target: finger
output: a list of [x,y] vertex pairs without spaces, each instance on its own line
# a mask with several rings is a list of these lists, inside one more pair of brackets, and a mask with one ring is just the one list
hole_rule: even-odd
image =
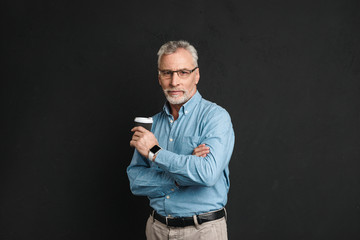
[[205,144],[200,144],[197,148],[203,147],[207,146]]
[[139,140],[141,138],[139,136],[133,135],[132,140],[135,141]]
[[203,145],[204,144],[201,144],[197,146],[194,150],[201,148]]
[[143,135],[143,133],[138,131],[137,131],[135,132],[134,132],[133,136],[142,137]]
[[208,155],[205,153],[201,154],[194,154],[194,156],[201,157],[206,157]]
[[201,149],[206,147],[205,144],[202,144],[198,146],[193,150],[200,149]]
[[138,132],[144,132],[149,131],[145,129],[145,128],[141,126],[137,126],[131,129],[132,132],[140,131]]
[[210,148],[206,146],[202,146],[204,147],[200,147],[199,150],[203,151],[204,150],[209,150]]
[[195,154],[196,153],[205,151],[209,151],[209,147],[203,146],[199,146],[201,147],[197,147],[196,149],[194,149]]
[[206,155],[210,152],[207,150],[203,151],[202,151],[194,153],[193,155],[195,155],[199,157],[205,155]]
[[192,155],[197,155],[198,151],[197,149],[194,149],[192,153]]
[[199,145],[197,148],[199,148],[203,149],[204,148],[209,149],[209,147],[204,144]]
[[210,152],[207,150],[205,150],[198,153],[200,155],[208,154]]
[[197,155],[200,151],[201,153],[201,150],[197,148],[193,150],[193,155]]

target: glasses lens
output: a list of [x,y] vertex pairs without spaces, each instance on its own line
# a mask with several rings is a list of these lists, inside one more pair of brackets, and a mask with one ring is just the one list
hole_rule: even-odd
[[160,76],[163,78],[171,78],[172,72],[173,71],[168,71],[164,70],[166,71],[160,71]]
[[189,76],[191,72],[188,70],[179,70],[178,73],[179,77],[184,78],[188,77]]

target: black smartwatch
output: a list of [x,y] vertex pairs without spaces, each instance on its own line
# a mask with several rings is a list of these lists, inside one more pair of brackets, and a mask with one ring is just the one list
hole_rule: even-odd
[[148,159],[151,161],[153,161],[154,156],[158,154],[161,149],[161,147],[157,145],[153,146],[150,150],[148,155]]

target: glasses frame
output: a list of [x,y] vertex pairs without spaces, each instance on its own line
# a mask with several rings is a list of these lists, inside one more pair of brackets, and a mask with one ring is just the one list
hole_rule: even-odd
[[[170,78],[168,78],[169,79],[171,79],[174,73],[177,73],[178,77],[182,79],[185,79],[191,75],[198,67],[199,66],[195,67],[195,68],[191,70],[185,69],[175,70],[177,71],[166,70],[158,69],[159,73],[160,78],[161,77],[161,73],[166,72],[164,71],[169,72],[171,73]],[[190,71],[189,76],[185,77],[185,78],[181,76],[180,76],[179,72],[184,71],[184,70],[189,71]],[[167,79],[166,77],[163,78],[166,79]]]

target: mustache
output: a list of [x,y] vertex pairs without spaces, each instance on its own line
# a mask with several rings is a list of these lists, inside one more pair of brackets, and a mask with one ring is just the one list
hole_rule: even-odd
[[170,88],[172,89],[164,89],[165,92],[175,91],[179,91],[186,92],[186,90],[180,89]]

